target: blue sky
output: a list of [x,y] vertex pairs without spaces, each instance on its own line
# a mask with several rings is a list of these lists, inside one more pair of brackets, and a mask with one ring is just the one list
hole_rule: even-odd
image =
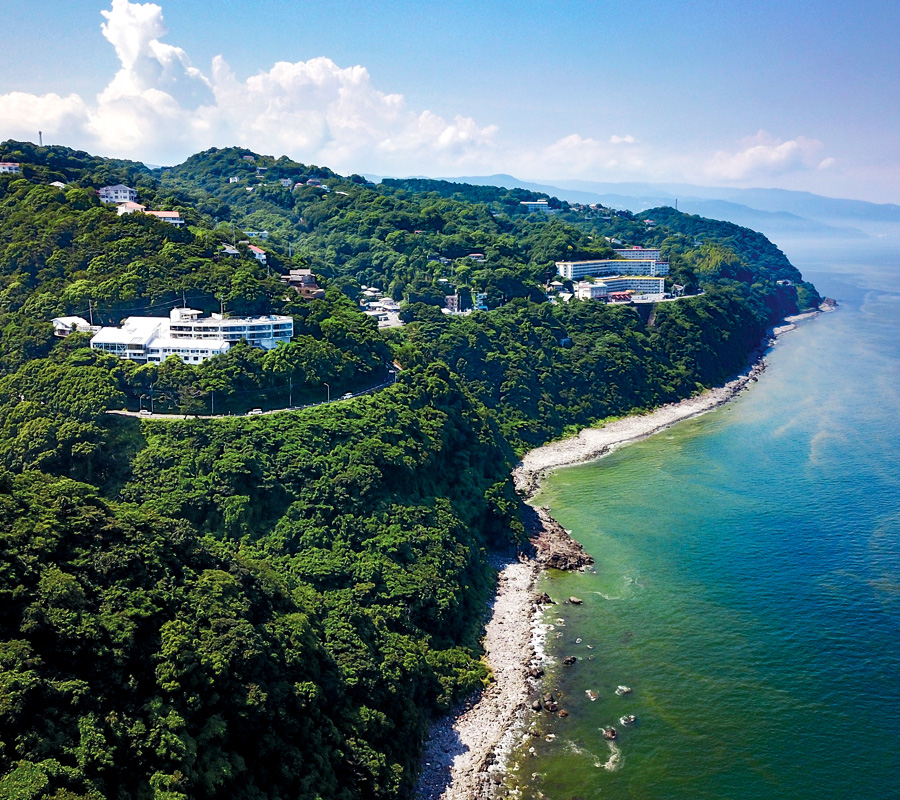
[[14,1],[4,12],[5,29],[14,31],[0,49],[0,138],[44,139],[102,154],[169,164],[210,146],[240,145],[342,170],[397,175],[481,175],[506,172],[531,180],[676,181],[710,185],[778,187],[884,202],[900,202],[900,49],[894,40],[900,25],[900,4],[884,2],[676,2],[634,3],[581,0],[549,2],[338,2],[205,2],[164,0],[157,5],[115,0],[54,0],[41,4]]

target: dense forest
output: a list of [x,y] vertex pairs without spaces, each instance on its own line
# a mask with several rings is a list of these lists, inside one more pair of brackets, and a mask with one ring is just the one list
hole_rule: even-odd
[[[776,247],[754,231],[661,208],[640,214],[570,205],[537,193],[425,180],[369,181],[235,148],[207,150],[174,167],[157,169],[56,147],[5,141],[0,160],[20,162],[21,172],[0,181],[0,797],[45,800],[244,798],[405,798],[413,786],[419,751],[429,720],[491,679],[478,645],[493,578],[486,554],[517,545],[523,533],[509,471],[524,450],[587,423],[691,395],[739,371],[769,325],[791,312],[818,304],[818,295]],[[73,314],[111,325],[130,315],[162,315],[183,304],[205,311],[291,314],[295,339],[268,352],[241,344],[201,364],[138,364],[90,349],[87,332],[55,338],[51,319]],[[687,297],[639,312],[634,306],[546,299],[556,260],[612,257],[612,240],[662,249]],[[143,214],[120,215],[99,201],[96,189],[119,182],[135,187],[142,205],[179,212],[188,224],[180,229]],[[380,331],[357,303],[364,286],[376,287],[403,304],[404,327]],[[309,402],[382,383],[398,365],[397,381],[368,396],[265,416],[205,416]],[[291,268],[310,268],[326,293],[307,300],[278,280]],[[484,296],[487,310],[449,316],[440,309],[450,293]],[[141,406],[151,396],[159,411],[181,411],[187,419],[150,420],[107,413]],[[547,199],[554,214],[522,212],[522,200]],[[253,257],[249,242],[266,248],[266,264]]]

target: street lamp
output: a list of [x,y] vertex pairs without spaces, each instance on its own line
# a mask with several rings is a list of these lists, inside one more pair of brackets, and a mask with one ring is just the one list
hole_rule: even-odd
[[142,412],[143,410],[143,400],[149,396],[145,394],[142,394],[139,399],[139,408]]
[[327,390],[327,401],[325,402],[330,402],[330,387],[328,383],[324,382],[323,383]]

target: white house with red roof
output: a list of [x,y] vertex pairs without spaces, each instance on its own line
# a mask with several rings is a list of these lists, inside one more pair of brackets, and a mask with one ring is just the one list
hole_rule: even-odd
[[185,224],[185,220],[180,217],[180,213],[176,211],[144,211],[145,214],[156,217],[158,219],[173,225],[176,227],[180,227]]
[[20,167],[19,163],[15,162],[0,162],[0,174],[18,174],[20,171]]

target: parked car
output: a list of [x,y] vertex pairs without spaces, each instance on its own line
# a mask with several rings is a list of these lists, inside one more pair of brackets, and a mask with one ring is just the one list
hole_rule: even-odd
[[262,409],[260,408],[255,408],[247,412],[248,417],[250,415],[262,415],[263,413]]

